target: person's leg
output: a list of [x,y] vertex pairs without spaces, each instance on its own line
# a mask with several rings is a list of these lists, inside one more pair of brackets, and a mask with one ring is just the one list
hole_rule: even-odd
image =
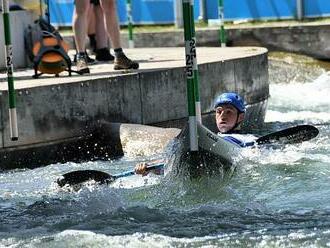
[[115,0],[101,0],[101,6],[103,10],[105,23],[106,25],[106,29],[111,40],[111,44],[113,48],[113,49],[120,48],[121,48],[120,35],[119,23],[118,21],[116,5]]
[[94,11],[95,11],[95,8],[93,4],[91,4],[88,12],[88,27],[87,31],[88,35],[93,34],[95,34],[96,33],[95,28],[96,23]]
[[96,34],[97,46],[96,48],[98,49],[103,48],[107,48],[108,46],[108,35],[107,33],[105,24],[103,11],[100,5],[98,5],[94,7],[94,10],[95,20],[97,24],[95,28]]
[[76,0],[75,3],[75,7],[73,21],[73,29],[75,40],[76,47],[77,51],[77,72],[80,74],[89,73],[89,69],[87,65],[87,55],[85,51],[86,47],[85,41],[87,33],[87,29],[88,23],[87,25],[88,12],[90,5],[89,0]]
[[89,5],[89,0],[79,0],[75,1],[75,7],[73,19],[73,29],[75,40],[76,46],[78,53],[83,52],[85,52],[85,40],[87,35],[87,31],[88,23],[87,25],[88,17],[88,11],[90,4]]
[[104,12],[106,28],[111,41],[111,44],[115,52],[115,57],[114,68],[115,70],[124,69],[136,69],[140,66],[137,62],[133,61],[126,57],[123,51],[121,46],[120,35],[120,31],[117,13],[117,10],[115,0],[101,0],[101,6]]
[[[95,52],[96,48],[95,31],[95,19],[92,6],[90,6],[88,13],[88,29],[87,33],[89,38],[90,44],[90,45]],[[95,60],[89,57],[85,49],[88,64],[92,64],[96,61]],[[74,60],[75,64],[77,62],[77,58],[78,50],[77,52],[74,56],[73,62]]]
[[88,34],[90,46],[92,51],[95,52],[97,48],[96,39],[96,17],[94,13],[95,12],[95,8],[94,4],[91,4],[89,9],[88,16],[88,29],[87,34]]
[[106,29],[103,11],[98,1],[94,5],[94,9],[95,19],[97,24],[95,28],[96,30],[96,38],[97,48],[95,52],[96,56],[96,60],[101,61],[113,61],[115,57],[111,55],[108,46],[108,35]]

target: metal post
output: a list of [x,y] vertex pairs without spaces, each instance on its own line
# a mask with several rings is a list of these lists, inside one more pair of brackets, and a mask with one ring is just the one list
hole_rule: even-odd
[[226,35],[224,25],[224,9],[223,0],[218,0],[218,12],[220,23],[219,37],[220,41],[221,47],[226,47]]
[[128,24],[129,40],[129,48],[134,48],[133,30],[133,26],[132,9],[132,5],[131,0],[126,0],[126,4],[127,16]]
[[181,1],[177,0],[175,0],[173,1],[174,5],[174,10],[175,22],[175,26],[178,28],[182,28],[183,26],[183,22],[182,9],[182,5]]
[[304,7],[303,0],[296,0],[297,10],[297,18],[300,22],[303,19],[304,15],[304,9],[303,11]]
[[199,6],[200,12],[199,10],[199,15],[198,19],[201,21],[206,22],[206,11],[205,0],[199,0]]
[[12,49],[11,38],[10,28],[9,9],[9,1],[7,0],[2,0],[3,20],[4,25],[5,47],[6,64],[7,70],[8,91],[9,109],[10,132],[11,140],[16,141],[14,140],[18,140],[17,114],[16,113],[16,98],[14,86],[13,67]]

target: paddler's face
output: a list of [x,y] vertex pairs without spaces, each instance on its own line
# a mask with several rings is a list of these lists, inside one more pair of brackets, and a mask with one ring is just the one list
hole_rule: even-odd
[[229,104],[225,104],[216,108],[216,122],[218,129],[221,133],[225,133],[233,129],[236,124],[236,123],[240,123],[244,118],[244,113],[239,113],[239,116],[238,114],[238,110],[233,106]]

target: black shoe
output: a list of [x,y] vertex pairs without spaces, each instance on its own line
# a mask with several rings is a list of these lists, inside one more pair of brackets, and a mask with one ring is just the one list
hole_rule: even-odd
[[97,49],[95,53],[96,55],[96,60],[99,61],[112,61],[114,60],[114,56],[110,54],[110,53],[109,49],[105,48],[100,48],[102,49]]
[[92,51],[92,52],[94,55],[96,50],[97,50],[96,46],[97,44],[96,39],[96,35],[94,34],[90,34],[88,35],[89,39],[90,47]]

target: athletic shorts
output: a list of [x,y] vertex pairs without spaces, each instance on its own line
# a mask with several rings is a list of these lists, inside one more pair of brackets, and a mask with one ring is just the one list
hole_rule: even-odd
[[[95,6],[101,5],[100,4],[99,0],[90,0],[90,3],[94,5]],[[74,4],[76,4],[76,0],[74,2]]]
[[96,6],[100,4],[99,0],[90,0],[90,3],[95,5]]

